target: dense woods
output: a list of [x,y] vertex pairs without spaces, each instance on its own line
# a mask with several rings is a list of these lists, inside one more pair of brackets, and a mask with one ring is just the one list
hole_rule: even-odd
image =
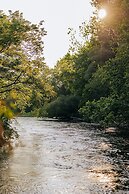
[[[70,95],[79,98],[79,103],[75,102],[78,109],[78,113],[81,118],[88,122],[92,122],[99,123],[103,126],[110,126],[121,127],[129,125],[129,104],[128,99],[129,91],[128,93],[129,81],[129,34],[129,2],[122,0],[106,1],[92,1],[92,5],[95,7],[95,11],[88,24],[84,22],[80,28],[80,32],[82,35],[83,39],[82,43],[78,44],[78,40],[75,39],[71,29],[69,33],[71,36],[72,43],[68,52],[63,58],[58,61],[53,71],[52,76],[52,82],[51,82],[54,87],[58,97],[53,103],[57,107],[61,106],[59,109],[58,117],[62,115],[63,104],[58,102],[60,101],[58,99],[61,95],[64,100],[64,105],[67,103],[69,107],[72,104],[66,100]],[[103,8],[107,11],[107,16],[102,19],[98,17],[98,11]],[[53,105],[48,107],[50,113],[50,107],[53,109]],[[72,112],[71,114],[72,118],[74,115]],[[56,118],[56,112],[55,115]],[[67,118],[67,112],[66,115]]]
[[[84,22],[80,28],[80,32],[83,38],[81,43],[77,44],[78,40],[77,41],[69,30],[72,41],[70,48],[64,57],[59,59],[53,70],[49,69],[44,62],[43,51],[43,37],[47,34],[43,26],[43,21],[36,25],[24,19],[22,14],[18,12],[9,12],[9,16],[0,11],[0,122],[8,133],[5,132],[5,136],[11,136],[13,132],[10,134],[9,120],[18,113],[26,115],[45,116],[63,118],[79,117],[88,122],[98,123],[102,126],[124,127],[129,125],[129,2],[126,0],[115,0],[111,1],[103,0],[92,0],[92,4],[95,8],[95,11],[88,24]],[[107,11],[107,16],[101,20],[98,16],[98,11],[102,8]]]

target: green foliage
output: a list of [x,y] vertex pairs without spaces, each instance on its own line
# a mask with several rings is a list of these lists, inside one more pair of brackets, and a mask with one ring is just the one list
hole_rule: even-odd
[[92,74],[95,70],[96,69],[96,65],[92,63],[90,58],[89,55],[90,45],[87,43],[88,44],[84,45],[79,49],[78,48],[78,52],[73,55],[74,67],[75,70],[74,75],[73,92],[73,93],[77,95],[82,96],[83,88],[84,90],[85,85],[92,75]]
[[99,100],[87,101],[83,107],[79,110],[80,113],[87,122],[94,122],[99,123],[103,126],[105,127],[110,126],[124,127],[129,125],[129,117],[128,119],[129,111],[129,102],[128,100],[124,100],[118,97],[114,96],[110,96],[108,97],[101,97]]
[[72,88],[74,81],[74,72],[75,72],[73,64],[73,56],[68,53],[63,57],[63,58],[58,61],[53,71],[52,76],[52,83],[54,86],[56,93],[60,95],[68,95],[72,92],[73,88]]
[[5,100],[8,98],[14,99],[19,109],[23,109],[24,106],[26,106],[31,97],[34,90],[37,91],[37,95],[41,95],[46,98],[50,96],[52,92],[52,88],[50,84],[48,76],[49,76],[49,68],[45,65],[43,55],[43,38],[46,33],[43,27],[43,22],[41,22],[37,25],[30,22],[24,19],[22,14],[17,11],[13,13],[10,10],[9,15],[6,15],[2,12],[0,12],[0,71],[1,72],[0,79],[0,98]]
[[39,110],[38,118],[39,117],[48,117],[48,113],[47,110],[48,104],[44,104]]
[[110,86],[107,76],[107,72],[105,66],[100,66],[102,67],[98,67],[98,69],[96,71],[88,81],[87,84],[86,83],[83,90],[83,94],[82,96],[84,100],[84,101],[88,100],[92,101],[90,100],[98,100],[102,97],[107,97],[110,93]]
[[8,103],[8,104],[4,102],[6,101],[0,100],[0,101],[0,121],[2,121],[2,118],[5,117],[11,119],[13,117],[14,105],[13,103]]
[[84,119],[89,122],[93,122],[100,123],[102,125],[107,125],[109,126],[113,124],[117,124],[115,122],[115,114],[117,113],[115,108],[117,108],[117,104],[114,103],[116,103],[115,99],[111,97],[106,97],[108,98],[101,97],[100,100],[96,101],[94,100],[90,102],[91,101],[87,101],[85,105],[79,110],[80,114],[82,114]]
[[73,116],[76,116],[77,114],[79,102],[79,98],[74,96],[61,96],[59,97],[54,101],[49,104],[48,104],[47,108],[46,112],[47,110],[48,117],[64,118],[69,118]]
[[[114,1],[110,2],[102,1],[92,1],[93,5],[95,5],[96,9],[103,7],[108,10],[108,15],[103,21],[99,21],[96,14],[94,19],[95,20],[91,22],[90,27],[92,30],[91,40],[93,44],[92,50],[92,57],[98,65],[96,71],[85,86],[83,93],[84,98],[86,101],[80,110],[80,112],[83,116],[88,122],[96,122],[108,126],[124,126],[129,125],[129,91],[129,76],[129,56],[128,58],[129,48],[128,44],[129,42],[129,37],[128,32],[129,28],[128,11],[128,1]],[[103,55],[105,45],[110,52],[106,52],[106,59]],[[102,49],[102,53],[100,52],[94,52],[94,48],[98,48]],[[96,58],[95,53],[98,53]]]
[[26,110],[20,113],[19,116],[26,117],[39,117],[39,110],[41,109],[35,108],[33,109],[35,110],[29,110],[27,113]]
[[[38,24],[33,24],[23,18],[23,14],[18,11],[15,12],[9,11],[9,14],[7,15],[0,11],[0,87],[0,118],[4,124],[5,130],[10,128],[10,133],[12,130],[9,126],[9,120],[13,117],[17,110],[22,112],[25,108],[28,109],[29,107],[31,112],[35,108],[39,107],[41,102],[43,102],[48,99],[55,94],[49,80],[50,73],[49,69],[44,62],[43,51],[44,45],[43,38],[46,34],[43,25],[43,20]],[[9,129],[8,132],[9,135]]]
[[15,129],[12,128],[10,124],[10,119],[12,119],[14,115],[14,112],[16,112],[16,108],[13,102],[9,102],[9,101],[6,102],[1,100],[0,103],[0,123],[2,122],[4,129],[4,138],[7,140],[11,138],[18,137],[18,135]]
[[[100,0],[92,0],[92,4],[95,8],[95,11],[88,24],[84,22],[80,27],[80,32],[83,38],[82,43],[77,41],[75,37],[75,33],[70,28],[69,34],[71,34],[72,54],[65,57],[59,61],[57,66],[55,69],[56,74],[53,76],[53,80],[56,76],[56,86],[60,85],[61,86],[57,93],[58,95],[62,94],[61,87],[64,89],[65,93],[63,94],[71,94],[75,96],[79,95],[81,98],[79,106],[80,107],[79,111],[84,119],[88,122],[95,122],[99,123],[104,126],[122,126],[129,125],[129,56],[129,2],[125,0],[116,0],[112,1]],[[98,10],[102,8],[107,9],[107,16],[103,19],[98,18]],[[65,104],[64,101],[57,98],[51,105],[51,111],[53,108],[53,113],[54,115],[54,110],[57,104]],[[60,106],[57,105],[59,113],[61,110]]]

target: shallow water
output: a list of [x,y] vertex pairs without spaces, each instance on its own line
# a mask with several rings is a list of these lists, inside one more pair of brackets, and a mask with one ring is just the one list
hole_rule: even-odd
[[129,141],[127,137],[122,137],[111,131],[105,132],[95,129],[83,123],[75,123],[39,120],[35,118],[17,118],[12,125],[16,127],[21,137],[13,144],[14,148],[10,150],[10,151],[0,155],[0,194],[78,194],[109,194],[113,193],[120,194],[129,194]]

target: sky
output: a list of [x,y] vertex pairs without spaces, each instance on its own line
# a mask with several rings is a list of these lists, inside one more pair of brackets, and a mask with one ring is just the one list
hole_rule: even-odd
[[93,10],[89,0],[1,0],[0,5],[0,10],[2,10],[7,13],[8,9],[14,11],[19,10],[23,13],[23,17],[33,23],[38,23],[42,20],[46,21],[45,22],[44,25],[46,32],[47,30],[47,35],[44,39],[44,55],[46,64],[50,67],[55,67],[53,66],[57,64],[55,63],[66,54],[69,48],[69,43],[68,28],[72,28],[77,31],[79,27],[84,21],[88,21],[90,17],[92,14]]

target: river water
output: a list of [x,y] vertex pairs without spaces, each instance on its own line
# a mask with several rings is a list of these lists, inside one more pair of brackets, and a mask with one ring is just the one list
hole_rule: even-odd
[[111,129],[106,132],[96,129],[83,123],[76,123],[40,120],[35,118],[28,118],[20,117],[13,121],[12,125],[15,126],[20,136],[18,140],[13,143],[13,149],[7,150],[4,153],[0,154],[0,194],[113,194],[111,193],[120,194],[129,194],[129,140],[127,136],[122,137],[112,130]]

